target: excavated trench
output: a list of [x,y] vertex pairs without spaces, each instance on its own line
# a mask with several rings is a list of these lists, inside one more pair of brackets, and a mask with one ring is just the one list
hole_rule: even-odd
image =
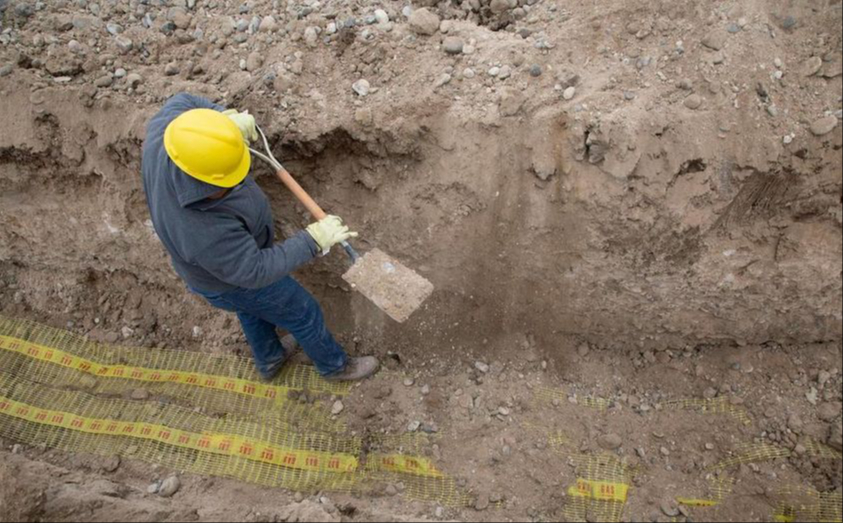
[[[561,357],[582,338],[607,347],[681,347],[710,343],[808,342],[840,339],[840,227],[833,174],[810,180],[784,165],[773,171],[727,155],[707,156],[666,143],[658,136],[640,137],[636,163],[623,181],[611,169],[612,158],[592,165],[587,145],[621,141],[617,136],[600,137],[552,112],[513,126],[497,127],[435,115],[409,126],[361,131],[353,125],[333,127],[318,135],[301,136],[270,127],[274,151],[325,208],[342,216],[362,233],[360,249],[379,247],[430,279],[438,290],[408,324],[397,325],[341,281],[347,262],[339,252],[317,261],[297,275],[323,303],[331,323],[346,343],[370,344],[365,350],[461,356],[467,350],[510,353],[516,340],[531,335],[550,357]],[[132,113],[115,133],[107,129],[114,107],[85,112],[64,92],[51,103],[15,137],[1,140],[0,175],[3,226],[0,261],[4,314],[33,316],[58,325],[71,325],[96,337],[123,330],[128,343],[181,346],[193,339],[193,326],[203,326],[202,344],[212,350],[243,349],[242,338],[230,316],[214,311],[189,294],[175,277],[149,223],[138,173],[143,124],[152,108]],[[310,223],[308,216],[264,166],[254,173],[273,203],[279,234],[288,235]],[[819,166],[833,151],[809,151]]]

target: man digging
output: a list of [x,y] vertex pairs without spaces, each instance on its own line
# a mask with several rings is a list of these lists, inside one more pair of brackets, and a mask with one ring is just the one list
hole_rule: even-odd
[[[290,276],[292,272],[334,246],[355,236],[337,216],[329,216],[281,243],[274,243],[273,219],[268,199],[248,173],[252,164],[248,144],[258,138],[255,121],[251,115],[224,108],[200,97],[182,93],[170,99],[148,123],[142,161],[143,184],[155,231],[171,257],[174,268],[191,291],[203,297],[213,306],[237,314],[252,351],[257,369],[264,380],[270,380],[277,375],[298,343],[325,379],[333,381],[350,381],[366,379],[377,371],[380,362],[374,357],[350,358],[327,329],[321,309],[315,298]],[[275,328],[282,328],[292,334],[281,343]]]

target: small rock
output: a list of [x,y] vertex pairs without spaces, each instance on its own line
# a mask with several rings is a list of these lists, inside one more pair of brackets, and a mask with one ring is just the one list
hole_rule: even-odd
[[818,119],[811,124],[811,132],[816,136],[822,136],[830,133],[838,126],[838,119],[833,115]]
[[467,79],[471,79],[476,77],[476,73],[474,70],[470,68],[466,68],[463,72],[463,77]]
[[813,76],[819,73],[823,66],[823,62],[821,58],[817,56],[813,56],[806,61],[804,68],[804,76],[809,77]]
[[505,117],[509,117],[514,116],[520,112],[526,101],[526,97],[519,91],[508,89],[503,91],[500,101],[499,108],[500,114]]
[[660,453],[665,457],[671,456],[670,455],[670,450],[665,447],[661,447],[660,449]]
[[425,396],[429,395],[431,391],[430,386],[428,385],[424,385],[421,390],[421,394]]
[[543,74],[543,70],[541,66],[537,64],[535,64],[530,67],[530,75],[533,77],[539,77]]
[[434,85],[435,88],[439,88],[451,82],[452,78],[452,76],[451,75],[447,73],[443,73],[437,80]]
[[422,8],[412,12],[408,21],[411,28],[416,34],[431,36],[435,34],[439,29],[441,22],[439,17],[426,8]]
[[403,384],[407,387],[411,387],[415,384],[415,380],[412,378],[406,378],[403,382]]
[[843,405],[838,402],[826,402],[819,407],[817,412],[819,419],[825,422],[831,422],[839,417],[843,414]]
[[503,66],[500,70],[498,75],[497,75],[500,80],[504,80],[510,78],[512,74],[512,68],[509,66]]
[[304,38],[305,42],[309,47],[314,48],[318,45],[318,39],[319,33],[316,27],[311,26],[311,27],[306,28],[304,34]]
[[408,424],[407,431],[411,433],[415,433],[419,430],[421,426],[421,422],[417,421],[413,421]]
[[442,46],[444,51],[449,54],[454,55],[458,55],[462,53],[464,48],[464,42],[462,39],[455,37],[447,37],[443,42]]
[[343,412],[344,408],[344,405],[342,401],[338,400],[333,404],[331,411],[331,414],[335,416],[336,416]]
[[684,104],[688,109],[694,110],[698,109],[702,106],[703,100],[701,96],[696,94],[692,94],[685,99]]
[[518,5],[518,3],[510,0],[492,0],[489,7],[493,13],[498,15],[502,14]]
[[359,95],[359,96],[364,97],[368,95],[370,91],[370,85],[368,81],[364,79],[362,79],[355,82],[352,86],[353,91]]
[[590,351],[590,347],[587,343],[583,343],[579,345],[578,350],[578,355],[582,358],[583,358],[587,357]]
[[24,453],[23,452],[23,446],[19,444],[16,444],[12,446],[12,454],[16,454],[16,455]]
[[114,73],[114,78],[121,79],[127,76],[127,71],[123,68],[118,68]]
[[129,52],[133,49],[133,41],[125,36],[117,36],[115,39],[115,43],[122,54],[125,54]]
[[488,71],[488,75],[493,77],[497,77],[500,74],[501,68],[496,66],[492,66]]
[[742,28],[739,24],[735,23],[730,23],[727,27],[726,29],[728,33],[732,34],[736,34],[740,32],[741,32]]
[[798,434],[802,431],[804,425],[801,419],[797,414],[794,413],[789,416],[787,423],[788,428],[795,433]]
[[384,9],[378,9],[374,11],[374,16],[378,24],[384,25],[390,22],[390,18],[388,14]]
[[563,93],[563,97],[564,99],[569,101],[573,99],[576,95],[577,89],[576,91],[576,87],[571,86],[571,87],[566,88]]
[[200,338],[203,334],[203,329],[199,326],[194,326],[192,330],[192,334],[193,338]]
[[278,24],[274,17],[268,15],[263,18],[260,23],[259,27],[259,31],[265,33],[272,33],[276,31],[278,27]]
[[706,399],[713,399],[717,397],[718,392],[715,388],[711,387],[708,387],[703,393],[703,397]]
[[723,31],[719,30],[715,30],[704,38],[701,42],[704,46],[710,49],[715,51],[719,51],[723,49],[727,40],[727,34]]
[[836,424],[832,425],[829,431],[829,436],[827,442],[829,446],[838,451],[843,451],[843,422],[839,421]]
[[677,517],[680,515],[680,511],[674,502],[665,500],[661,503],[660,507],[662,511],[666,516],[671,517]]
[[487,510],[490,506],[491,502],[489,496],[484,494],[480,494],[476,500],[474,506],[475,510],[479,511],[483,511]]
[[475,363],[475,368],[479,371],[484,374],[486,374],[489,372],[490,368],[488,364],[479,361]]
[[170,476],[162,482],[160,487],[157,492],[158,495],[162,497],[167,498],[171,497],[176,494],[179,490],[181,486],[179,478],[176,476]]
[[144,389],[133,389],[130,395],[130,399],[138,401],[144,401],[149,399],[150,395],[148,391]]
[[104,340],[108,343],[115,343],[119,340],[119,336],[117,333],[113,332],[108,332],[105,336]]
[[781,20],[781,28],[787,30],[791,30],[795,28],[798,24],[797,19],[793,16],[788,16]]
[[398,491],[396,487],[394,485],[390,484],[386,486],[385,493],[388,496],[393,497],[398,495]]
[[598,445],[603,449],[608,451],[612,451],[616,450],[622,446],[623,442],[622,438],[616,434],[606,434],[598,437]]
[[[827,371],[823,370],[822,370],[818,373],[817,382],[822,388],[831,378],[831,373]],[[839,115],[835,115],[836,117]]]
[[113,82],[113,78],[110,74],[101,77],[94,81],[94,85],[99,88],[105,88],[111,86]]
[[121,460],[119,456],[114,456],[107,458],[103,461],[101,469],[106,472],[111,473],[115,472],[120,466]]
[[705,445],[705,449],[708,451],[712,451],[715,450],[715,445],[711,443],[706,443]]
[[263,64],[263,57],[260,53],[256,52],[251,52],[248,56],[246,60],[246,70],[250,72],[258,71]]
[[624,99],[627,101],[631,101],[635,99],[636,97],[636,93],[632,91],[624,91]]
[[148,494],[152,495],[158,493],[161,487],[161,483],[159,482],[154,482],[148,486],[146,490]]
[[13,69],[13,67],[11,64],[7,64],[0,67],[0,78],[10,75]]
[[169,62],[165,67],[165,75],[168,76],[174,76],[179,74],[180,70],[178,64],[174,62]]
[[139,85],[143,83],[144,79],[141,75],[136,73],[131,73],[126,78],[126,82],[127,86],[133,89]]
[[123,328],[122,326],[121,332],[123,339],[127,339],[131,337],[134,332],[133,329],[129,328],[128,326],[124,326]]

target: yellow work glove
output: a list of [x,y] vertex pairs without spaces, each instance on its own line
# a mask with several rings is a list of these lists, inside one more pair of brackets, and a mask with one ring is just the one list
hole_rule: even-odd
[[359,235],[355,232],[351,232],[347,226],[343,225],[342,219],[337,216],[328,216],[322,220],[309,226],[307,230],[324,254],[327,254],[333,246]]
[[258,133],[255,118],[246,111],[242,112],[238,112],[237,110],[231,109],[223,112],[223,114],[227,116],[235,123],[242,133],[244,140],[248,143],[255,142],[258,138]]

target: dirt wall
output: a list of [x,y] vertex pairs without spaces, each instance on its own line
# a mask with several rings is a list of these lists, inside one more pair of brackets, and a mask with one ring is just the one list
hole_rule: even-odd
[[[166,343],[173,331],[188,335],[195,324],[213,333],[212,348],[238,336],[236,326],[188,294],[174,275],[149,223],[138,172],[144,122],[168,96],[184,89],[254,113],[269,132],[276,152],[319,200],[362,232],[361,248],[377,246],[417,269],[437,286],[435,296],[406,326],[395,325],[341,282],[345,259],[338,253],[303,270],[299,276],[321,298],[336,329],[385,343],[441,351],[486,340],[504,352],[515,335],[531,334],[551,351],[583,338],[602,345],[680,346],[719,342],[748,343],[839,340],[841,336],[841,149],[843,134],[833,114],[840,109],[840,36],[831,31],[840,18],[840,3],[783,6],[759,3],[672,2],[659,17],[641,6],[541,4],[524,19],[541,29],[530,36],[490,27],[485,11],[456,16],[450,3],[437,11],[449,24],[447,33],[477,50],[454,57],[441,50],[445,35],[421,36],[395,12],[390,30],[342,31],[310,46],[305,25],[295,17],[273,37],[259,30],[244,43],[225,45],[228,6],[188,8],[185,30],[194,40],[130,25],[135,13],[107,5],[103,22],[122,22],[135,47],[126,53],[106,30],[74,27],[75,8],[63,4],[23,19],[7,10],[4,27],[15,27],[0,56],[13,67],[0,80],[4,118],[0,131],[0,267],[4,307],[69,321],[93,333],[119,326],[144,343]],[[273,201],[279,232],[288,234],[308,223],[308,218],[264,168],[257,167],[254,174]],[[362,97],[351,86],[360,77],[368,78],[373,91]],[[52,40],[37,40],[38,29],[58,25]],[[143,77],[140,82],[113,75],[118,67]],[[817,74],[804,71],[815,57],[821,61]],[[147,8],[166,20],[173,10]],[[104,74],[114,77],[110,86],[95,83]],[[489,74],[509,67],[511,76]],[[253,13],[273,8],[253,5]]]

